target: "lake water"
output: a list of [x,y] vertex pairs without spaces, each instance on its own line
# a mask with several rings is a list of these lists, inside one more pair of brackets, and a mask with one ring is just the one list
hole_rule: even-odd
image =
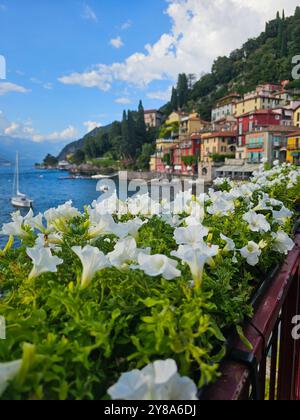
[[[62,180],[60,178],[68,176],[68,173],[60,171],[35,170],[31,165],[22,164],[20,170],[21,174],[20,179],[20,190],[28,195],[34,202],[34,213],[43,212],[51,207],[55,207],[69,200],[73,201],[74,206],[83,211],[84,205],[89,204],[94,200],[98,198],[100,193],[96,191],[97,181],[88,179]],[[4,223],[10,222],[10,214],[15,210],[10,201],[13,191],[14,167],[0,167],[0,227]],[[0,243],[2,246],[6,239],[0,235]],[[28,210],[22,210],[25,215]]]

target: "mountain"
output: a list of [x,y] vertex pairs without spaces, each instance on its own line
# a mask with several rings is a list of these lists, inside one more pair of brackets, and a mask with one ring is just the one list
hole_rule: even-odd
[[22,160],[31,163],[41,162],[45,156],[49,151],[55,155],[57,155],[61,149],[63,143],[55,143],[48,141],[43,142],[39,143],[31,141],[27,139],[14,138],[9,136],[0,136],[0,156],[4,160],[13,162],[15,159],[16,151],[18,151]]
[[83,148],[85,143],[88,138],[94,138],[98,136],[101,136],[102,133],[105,133],[109,131],[111,127],[111,125],[110,125],[102,127],[98,127],[93,130],[87,134],[82,138],[67,145],[60,152],[58,156],[58,160],[64,160],[66,159],[68,155],[73,154],[78,150],[82,149]]

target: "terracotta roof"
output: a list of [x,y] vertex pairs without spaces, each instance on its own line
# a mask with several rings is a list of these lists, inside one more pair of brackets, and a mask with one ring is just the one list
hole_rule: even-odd
[[235,137],[237,136],[237,132],[235,131],[218,131],[220,132],[215,132],[210,134],[207,136],[205,136],[205,138],[209,138],[222,137]]
[[[251,115],[259,114],[262,115],[267,114],[271,114],[278,115],[278,113],[276,113],[275,114],[274,109],[269,109],[267,110],[259,110],[251,111],[247,113],[243,114],[238,117],[239,118]],[[278,109],[277,107],[276,109]]]
[[292,133],[286,136],[289,137],[300,136],[300,131],[296,131]]
[[160,113],[160,111],[155,109],[153,110],[145,110],[144,112],[145,114],[154,113]]

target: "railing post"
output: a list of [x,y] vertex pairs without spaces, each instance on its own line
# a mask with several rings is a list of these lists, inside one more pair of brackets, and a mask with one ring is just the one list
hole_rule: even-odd
[[[282,310],[281,334],[280,341],[280,348],[279,371],[278,381],[277,400],[293,400],[297,399],[297,389],[299,386],[298,379],[299,381],[299,344],[292,336],[292,330],[293,326],[292,321],[295,316],[296,315],[300,314],[300,310],[299,306],[300,298],[299,267],[299,265],[294,276],[292,284],[288,295]],[[298,259],[298,265],[300,262]]]

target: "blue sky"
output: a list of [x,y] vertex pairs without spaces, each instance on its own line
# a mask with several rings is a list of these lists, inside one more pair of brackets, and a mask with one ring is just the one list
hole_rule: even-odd
[[171,87],[180,71],[200,74],[209,70],[213,60],[218,54],[226,54],[263,30],[265,21],[275,16],[276,10],[285,6],[287,13],[292,13],[298,2],[293,0],[225,0],[132,0],[128,1],[116,0],[0,0],[0,54],[5,57],[7,65],[7,79],[0,81],[0,134],[31,139],[36,142],[49,141],[61,144],[80,137],[97,124],[105,125],[115,119],[120,119],[123,108],[136,108],[138,101],[142,99],[146,108],[157,108],[167,101]]

